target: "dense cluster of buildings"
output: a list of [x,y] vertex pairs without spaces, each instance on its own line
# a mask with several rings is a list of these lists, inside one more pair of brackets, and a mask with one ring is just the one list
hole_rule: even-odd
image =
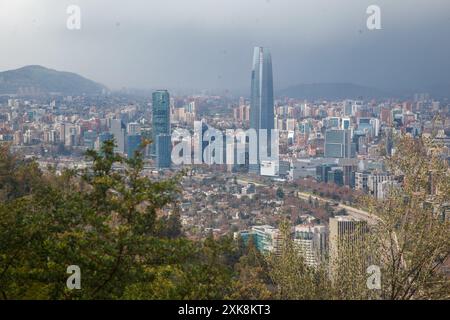
[[[332,239],[342,237],[358,223],[358,219],[348,216],[332,217],[324,220],[305,213],[296,203],[295,194],[287,192],[291,183],[304,179],[314,179],[319,183],[326,183],[371,195],[383,201],[392,189],[401,186],[401,178],[388,170],[385,160],[396,152],[396,136],[399,132],[413,136],[428,136],[446,146],[446,156],[449,160],[450,134],[450,105],[448,101],[436,101],[426,94],[418,94],[408,100],[387,99],[383,100],[359,99],[347,99],[340,101],[309,101],[287,97],[274,98],[271,56],[266,48],[256,47],[254,51],[249,99],[215,95],[171,96],[167,90],[154,91],[151,97],[132,97],[119,94],[104,94],[98,97],[12,95],[0,97],[0,141],[10,143],[13,150],[36,158],[43,169],[52,164],[58,168],[89,166],[82,154],[88,149],[100,149],[104,141],[114,139],[116,144],[115,151],[132,158],[145,140],[152,140],[143,150],[146,173],[161,177],[183,167],[172,162],[172,149],[181,141],[173,138],[176,130],[187,130],[195,138],[188,140],[193,150],[200,150],[201,163],[190,166],[190,175],[182,181],[181,219],[186,232],[193,237],[204,236],[209,232],[220,234],[235,232],[247,241],[251,238],[258,249],[264,252],[277,252],[280,234],[278,227],[279,217],[289,210],[295,223],[290,236],[303,253],[308,264],[314,266],[326,255],[334,256],[338,250]],[[266,137],[258,136],[256,163],[250,163],[249,139],[244,141],[245,152],[237,156],[234,152],[230,155],[224,143],[223,152],[211,151],[223,157],[224,162],[204,166],[205,159],[212,156],[204,152],[213,142],[212,136],[204,137],[211,127],[218,129],[268,130]],[[278,157],[268,160],[261,157],[261,151]],[[283,185],[284,197],[277,196],[275,189]],[[267,150],[260,150],[261,139],[267,139]],[[278,145],[272,145],[272,134],[278,135]]]

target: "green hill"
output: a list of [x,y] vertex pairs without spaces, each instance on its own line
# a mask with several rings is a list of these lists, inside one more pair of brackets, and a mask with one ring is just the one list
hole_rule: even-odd
[[93,95],[101,93],[106,87],[100,84],[85,78],[79,75],[74,73],[58,71],[35,65],[30,65],[14,70],[0,72],[0,94],[10,94],[29,95],[55,93],[67,95]]

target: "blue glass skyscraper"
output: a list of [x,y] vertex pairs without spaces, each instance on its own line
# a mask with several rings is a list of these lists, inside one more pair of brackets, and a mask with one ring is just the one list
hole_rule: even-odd
[[156,155],[157,153],[156,162],[156,166],[159,168],[170,168],[171,164],[171,135],[164,134],[160,134],[157,138],[156,145]]
[[126,143],[127,147],[127,157],[129,158],[133,158],[135,154],[136,151],[138,151],[142,142],[142,138],[140,134],[129,134],[131,135],[127,135],[127,139]]
[[327,158],[351,158],[355,156],[354,145],[351,139],[351,130],[346,130],[332,129],[326,131],[325,136],[325,145],[324,156]]
[[170,123],[170,97],[167,90],[160,90],[153,92],[152,97],[153,106],[152,117],[153,144],[152,147],[153,153],[156,157],[156,161],[158,168],[165,168],[170,167],[171,151],[171,143],[170,136],[171,132]]
[[[254,47],[253,62],[251,77],[251,90],[250,113],[250,128],[254,129],[259,133],[260,129],[267,129],[267,139],[268,153],[270,156],[270,145],[271,141],[270,134],[270,130],[274,129],[274,105],[273,80],[271,54],[267,48],[259,47]],[[259,152],[261,144],[258,136],[258,157],[257,155],[258,164],[254,165],[250,164],[249,168],[251,172],[259,173],[259,167],[260,159]]]

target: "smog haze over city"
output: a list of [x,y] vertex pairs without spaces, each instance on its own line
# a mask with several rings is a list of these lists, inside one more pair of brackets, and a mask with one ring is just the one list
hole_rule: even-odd
[[[338,1],[316,0],[250,0],[246,1],[174,0],[132,0],[127,2],[102,0],[54,1],[0,0],[0,40],[3,44],[0,70],[14,69],[25,65],[36,64],[59,70],[76,72],[114,89],[124,88],[158,88],[230,90],[248,94],[248,70],[251,63],[251,48],[255,46],[269,47],[273,53],[275,90],[280,90],[293,85],[313,83],[351,83],[389,90],[422,90],[430,86],[450,83],[450,42],[448,38],[450,30],[450,3],[445,0],[377,1],[381,8],[382,29],[371,33],[366,26],[366,8],[374,3],[367,0],[346,0]],[[72,4],[81,6],[82,26],[76,33],[66,29],[66,8]]]

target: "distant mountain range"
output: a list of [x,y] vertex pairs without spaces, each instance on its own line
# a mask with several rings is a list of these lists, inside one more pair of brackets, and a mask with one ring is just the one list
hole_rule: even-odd
[[35,65],[22,67],[18,69],[0,72],[0,94],[9,94],[30,95],[56,93],[67,95],[92,95],[101,93],[106,87],[100,84],[85,78],[79,75],[74,73],[58,71]]
[[[104,85],[100,84],[74,73],[59,71],[36,65],[30,65],[18,69],[0,72],[0,95],[11,94],[16,94],[24,96],[31,95],[48,94],[52,93],[66,95],[97,95],[108,89]],[[443,84],[431,85],[420,89],[400,90],[383,90],[371,87],[347,83],[317,83],[313,84],[302,84],[275,91],[276,97],[287,97],[299,99],[314,100],[370,99],[373,98],[412,98],[415,93],[429,93],[434,99],[450,99],[450,84]],[[129,94],[138,94],[130,90]]]

